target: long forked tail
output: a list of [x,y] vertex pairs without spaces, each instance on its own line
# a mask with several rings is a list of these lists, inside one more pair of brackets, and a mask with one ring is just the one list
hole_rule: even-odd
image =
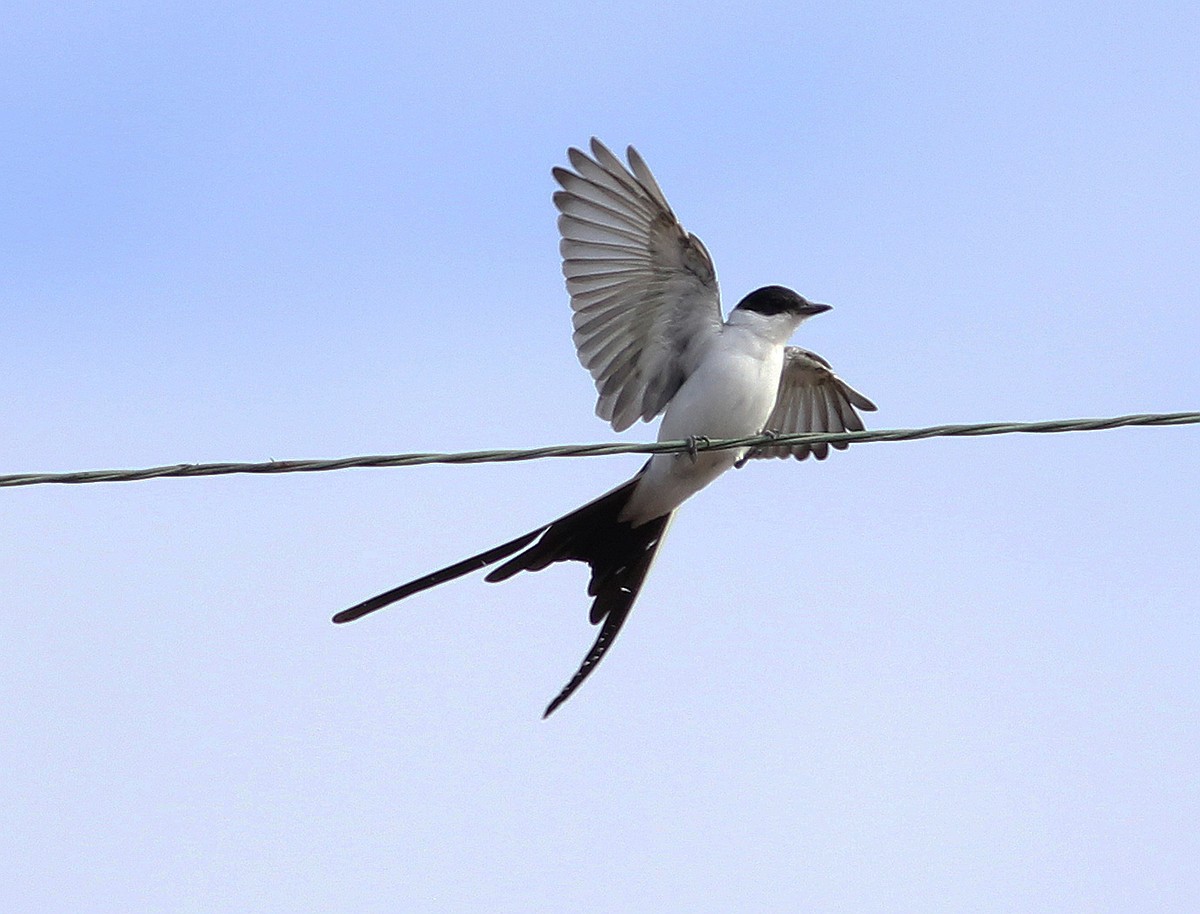
[[589,611],[592,624],[603,623],[597,639],[574,676],[547,708],[543,716],[548,716],[578,688],[607,652],[630,611],[665,534],[672,515],[667,514],[635,527],[618,519],[640,477],[640,473],[626,483],[565,516],[513,540],[402,585],[335,614],[334,623],[349,622],[419,592],[508,559],[485,577],[488,582],[501,582],[522,571],[538,571],[560,561],[581,561],[589,565],[592,572],[587,593],[595,598]]

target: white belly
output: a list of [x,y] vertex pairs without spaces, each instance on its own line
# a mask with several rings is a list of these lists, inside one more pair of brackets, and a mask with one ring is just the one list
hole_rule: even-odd
[[[774,406],[782,367],[782,347],[771,347],[766,351],[753,347],[747,352],[734,347],[722,347],[713,352],[685,382],[667,407],[658,435],[659,441],[687,439],[692,436],[714,439],[754,435],[762,430]],[[746,448],[698,453],[695,458],[686,453],[655,455],[621,516],[637,524],[667,514],[734,465]]]

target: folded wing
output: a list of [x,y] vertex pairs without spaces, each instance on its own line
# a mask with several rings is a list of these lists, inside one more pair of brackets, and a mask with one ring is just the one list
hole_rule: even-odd
[[722,319],[718,286],[712,261],[702,242],[680,225],[648,167],[632,147],[627,148],[628,167],[596,139],[591,140],[591,155],[573,147],[568,153],[572,169],[554,168],[553,175],[562,188],[553,196],[559,215],[563,269],[573,311],[574,340],[580,361],[592,375],[599,393],[596,413],[620,432],[639,419],[650,421],[662,411],[693,368],[705,341],[718,332]]

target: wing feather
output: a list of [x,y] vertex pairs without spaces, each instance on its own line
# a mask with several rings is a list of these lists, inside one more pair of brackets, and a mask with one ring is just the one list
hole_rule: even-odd
[[[776,404],[766,428],[784,434],[851,431],[861,431],[864,427],[857,410],[875,411],[875,404],[835,375],[828,362],[815,353],[796,347],[787,347]],[[802,461],[811,454],[821,461],[828,456],[830,443],[767,446],[752,452],[747,456],[758,458],[785,458],[791,456]],[[844,450],[848,445],[843,442],[831,444],[835,449]]]
[[563,238],[559,244],[560,253],[563,258],[604,260],[616,254],[637,256],[643,253],[637,246],[628,244],[595,242],[583,242],[568,238]]
[[571,169],[558,167],[551,172],[561,188],[552,198],[560,213],[558,221],[563,271],[573,310],[574,338],[581,363],[590,371],[598,391],[597,414],[621,432],[640,418],[649,421],[662,412],[692,368],[699,349],[696,341],[718,332],[722,321],[718,286],[712,260],[701,241],[681,226],[645,162],[631,146],[627,149],[628,166],[595,138],[588,153],[574,148],[567,151]]

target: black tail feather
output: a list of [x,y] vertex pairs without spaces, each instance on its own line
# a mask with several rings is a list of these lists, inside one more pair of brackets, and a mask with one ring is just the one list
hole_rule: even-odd
[[617,520],[638,480],[635,478],[543,528],[545,532],[535,544],[489,573],[484,580],[493,583],[503,581],[522,571],[539,571],[556,562],[573,560],[586,562],[593,567],[593,580],[597,563],[601,563],[617,528],[632,529],[628,523]]
[[483,568],[509,556],[525,547],[547,529],[547,525],[506,543],[378,595],[334,615],[332,621],[336,623],[349,622],[419,592]]
[[578,688],[607,652],[628,615],[652,563],[672,516],[668,514],[637,526],[618,519],[642,473],[626,483],[565,516],[513,540],[378,595],[332,616],[335,623],[346,623],[412,595],[507,559],[484,578],[489,582],[503,581],[522,571],[538,571],[560,561],[582,561],[591,567],[588,595],[594,597],[589,617],[593,625],[604,622],[596,640],[574,676],[547,708],[543,716],[548,716]]
[[622,626],[628,614],[630,607],[626,607],[624,611],[609,614],[597,637],[595,643],[570,681],[548,705],[543,714],[544,720],[570,697],[583,682],[603,657]]
[[[665,515],[631,530],[617,565],[603,567],[603,576],[597,574],[602,568],[593,565],[593,580],[596,598],[591,608],[590,619],[594,625],[603,620],[603,624],[595,642],[576,673],[559,694],[546,708],[542,718],[547,717],[572,695],[595,668],[606,653],[619,632],[635,601],[673,515]],[[617,555],[615,548],[610,554]]]

